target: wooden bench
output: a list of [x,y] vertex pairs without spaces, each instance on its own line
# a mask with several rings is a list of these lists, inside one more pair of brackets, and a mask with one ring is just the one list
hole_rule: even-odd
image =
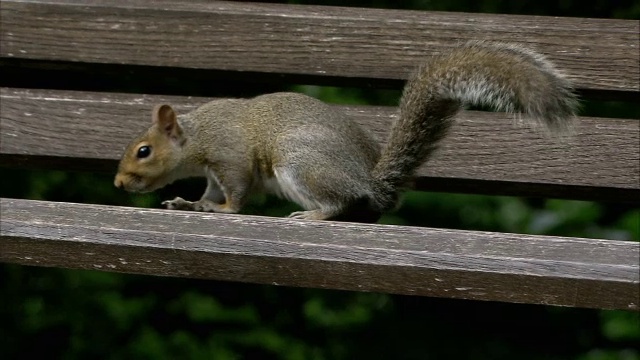
[[[0,12],[2,20],[0,59],[6,86],[0,90],[1,109],[0,167],[113,172],[126,142],[148,124],[150,108],[165,101],[183,112],[204,103],[209,96],[233,96],[239,88],[254,87],[256,93],[287,84],[309,84],[400,89],[409,71],[423,60],[468,39],[498,39],[528,44],[546,55],[568,73],[585,99],[637,101],[640,76],[637,21],[448,13],[207,1],[148,1],[1,0]],[[0,261],[10,263],[323,288],[593,308],[639,310],[639,246],[637,242],[329,222],[309,222],[269,217],[193,213],[150,209],[3,198],[1,204]],[[580,117],[575,138],[561,143],[514,124],[509,115],[465,110],[438,155],[418,172],[417,190],[525,196],[635,203],[640,199],[640,126],[636,119]],[[395,111],[394,107],[339,105],[383,141]],[[180,96],[164,85],[167,79],[151,78],[160,68],[170,82],[194,82],[193,90]],[[229,82],[228,94],[207,93],[206,83]],[[118,91],[138,87],[137,94]],[[84,77],[69,81],[69,73]]]

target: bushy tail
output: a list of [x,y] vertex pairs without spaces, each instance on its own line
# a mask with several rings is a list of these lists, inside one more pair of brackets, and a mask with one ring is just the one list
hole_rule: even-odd
[[396,205],[398,189],[405,185],[420,165],[427,160],[437,148],[440,140],[444,138],[453,122],[453,118],[464,105],[490,106],[496,110],[521,113],[530,119],[544,123],[553,132],[561,132],[570,128],[578,102],[570,82],[554,68],[553,64],[534,51],[511,44],[474,41],[455,49],[448,54],[435,58],[422,66],[409,78],[399,104],[400,114],[392,128],[389,139],[373,172],[376,198],[374,206],[381,211],[388,211]]

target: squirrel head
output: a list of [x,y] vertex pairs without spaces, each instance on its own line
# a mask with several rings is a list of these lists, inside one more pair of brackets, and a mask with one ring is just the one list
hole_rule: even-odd
[[136,138],[128,145],[120,161],[114,182],[115,186],[130,192],[150,192],[165,186],[174,180],[173,172],[181,162],[183,146],[186,140],[173,109],[168,105],[157,105],[153,110],[152,117],[153,121],[148,130]]

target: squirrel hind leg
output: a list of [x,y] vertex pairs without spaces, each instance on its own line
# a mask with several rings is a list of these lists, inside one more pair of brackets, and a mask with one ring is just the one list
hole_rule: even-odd
[[302,211],[297,211],[292,213],[288,216],[289,218],[309,220],[330,220],[338,216],[341,212],[340,210],[328,208],[323,208],[319,209]]
[[280,167],[273,170],[279,187],[277,193],[283,197],[303,207],[306,211],[297,211],[289,215],[290,218],[313,220],[328,220],[338,215],[342,212],[342,208],[338,203],[330,204],[324,200],[322,196],[303,180],[305,176],[300,176],[300,174],[291,168]]
[[366,206],[369,201],[368,199],[362,199],[362,201],[357,201],[345,208],[323,208],[312,210],[292,212],[288,217],[290,218],[310,220],[326,220],[351,222],[368,223],[374,223],[378,221],[382,214],[367,207]]
[[369,200],[368,196],[361,194],[354,190],[355,186],[349,186],[349,181],[343,178],[333,180],[329,173],[320,170],[324,167],[319,166],[312,169],[291,167],[278,167],[274,169],[274,173],[280,187],[279,192],[283,197],[296,203],[305,209],[305,211],[297,211],[289,215],[290,218],[313,220],[329,220],[375,222],[379,216],[359,216],[359,214],[369,213],[367,207]]

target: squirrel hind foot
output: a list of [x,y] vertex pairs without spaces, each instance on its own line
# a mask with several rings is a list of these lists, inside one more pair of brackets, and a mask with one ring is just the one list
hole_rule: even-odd
[[357,210],[344,212],[339,214],[326,212],[320,209],[304,211],[299,211],[291,213],[288,217],[293,219],[316,220],[324,220],[339,221],[365,223],[376,223],[379,219],[382,213],[363,208]]
[[325,220],[349,222],[368,223],[375,223],[380,219],[382,212],[371,207],[371,200],[367,197],[362,197],[346,206],[339,208],[335,207],[322,209],[323,208],[311,210],[294,212],[287,217],[292,218],[310,220]]
[[314,210],[302,211],[297,211],[292,213],[287,217],[295,219],[314,220],[328,220],[332,218],[335,214],[319,209]]

